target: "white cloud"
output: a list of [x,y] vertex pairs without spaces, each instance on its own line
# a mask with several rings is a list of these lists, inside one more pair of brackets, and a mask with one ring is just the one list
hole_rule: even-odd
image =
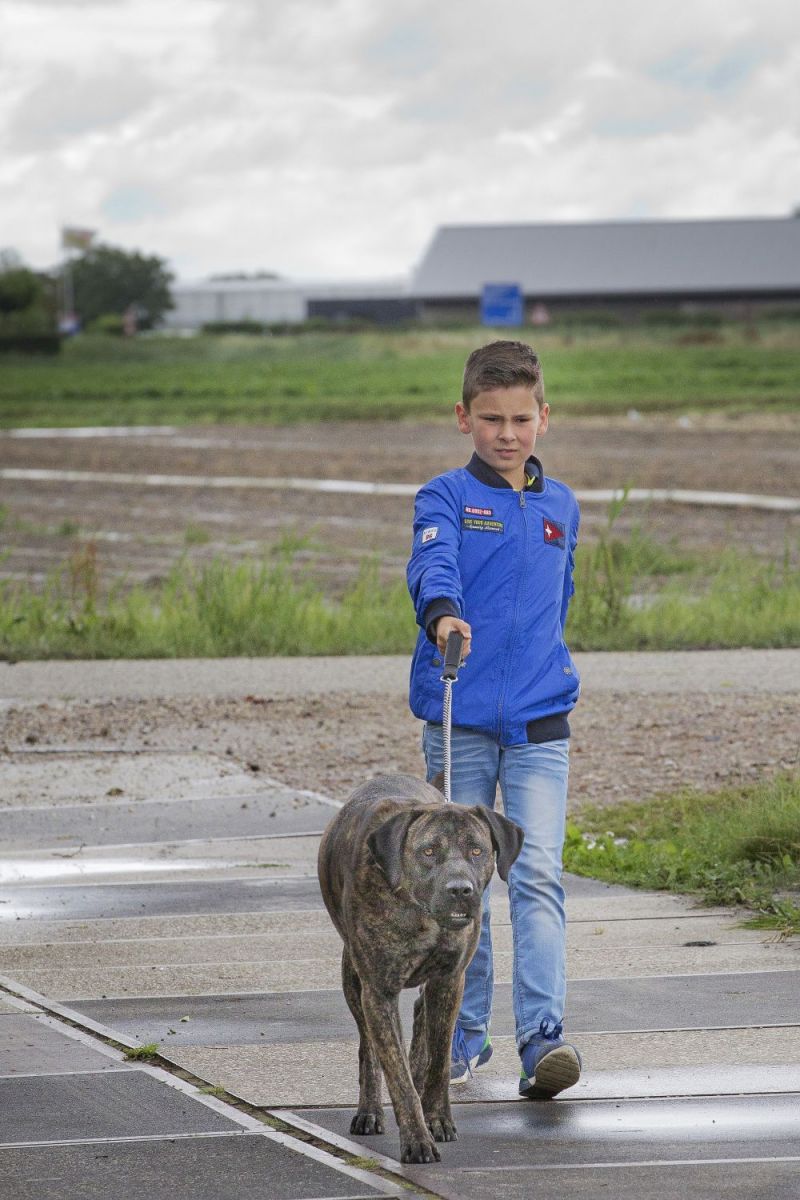
[[565,0],[557,7],[535,0],[465,0],[432,7],[427,0],[396,0],[390,7],[357,0],[96,0],[6,0],[0,15],[0,66],[5,80],[0,110],[0,177],[7,194],[4,238],[36,266],[54,262],[61,222],[95,227],[106,241],[162,254],[185,276],[230,268],[269,268],[304,276],[365,276],[406,272],[442,222],[782,214],[800,202],[800,132],[796,116],[800,47],[794,4],[784,0],[696,0],[691,7],[655,0],[645,8],[638,0]]

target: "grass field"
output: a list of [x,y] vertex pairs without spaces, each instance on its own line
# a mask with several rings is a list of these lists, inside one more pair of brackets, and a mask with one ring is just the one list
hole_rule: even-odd
[[465,353],[495,336],[522,336],[536,343],[545,365],[546,385],[564,413],[595,414],[637,411],[681,412],[750,409],[788,411],[800,405],[800,322],[770,322],[755,332],[733,324],[710,331],[687,326],[558,331],[424,330],[342,334],[321,332],[266,336],[145,337],[133,342],[87,335],[66,344],[56,359],[6,358],[0,377],[0,426],[217,423],[401,417],[436,418],[448,413],[459,388]]
[[[100,576],[94,543],[82,544],[42,590],[16,579],[0,583],[0,657],[8,659],[200,657],[275,655],[410,654],[417,633],[404,580],[382,584],[377,561],[365,560],[357,581],[338,598],[325,594],[313,572],[294,562],[291,547],[266,560],[214,560],[200,567],[181,561],[164,581],[149,587],[125,588],[123,580],[110,584]],[[780,647],[800,645],[800,567],[787,554],[769,567],[734,549],[713,556],[666,548],[641,533],[615,539],[612,529],[596,543],[577,548],[576,595],[570,610],[567,637],[574,650],[660,650],[749,646]]]

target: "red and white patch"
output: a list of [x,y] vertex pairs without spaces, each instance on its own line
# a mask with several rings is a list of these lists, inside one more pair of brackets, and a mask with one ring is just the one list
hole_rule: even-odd
[[545,544],[550,545],[554,545],[563,548],[565,545],[565,531],[564,526],[544,516],[543,521],[543,532]]
[[431,527],[428,527],[423,530],[421,536],[421,544],[425,544],[437,538],[439,530],[435,525]]
[[493,509],[480,507],[470,506],[464,505],[464,513],[475,516],[490,517],[493,515]]

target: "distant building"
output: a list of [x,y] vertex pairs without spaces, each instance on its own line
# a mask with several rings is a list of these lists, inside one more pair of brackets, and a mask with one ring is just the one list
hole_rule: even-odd
[[417,308],[409,296],[407,281],[381,281],[358,283],[308,283],[277,279],[243,279],[229,278],[175,283],[171,290],[174,307],[165,316],[165,327],[173,329],[198,329],[209,323],[233,324],[251,321],[266,324],[299,324],[315,316],[342,323],[353,320],[368,320],[380,325],[414,318]]
[[444,226],[438,230],[412,277],[410,290],[425,317],[455,315],[476,311],[483,286],[496,283],[519,284],[530,313],[600,306],[634,312],[652,306],[739,308],[755,303],[800,302],[800,218],[755,218],[749,219],[637,221]]

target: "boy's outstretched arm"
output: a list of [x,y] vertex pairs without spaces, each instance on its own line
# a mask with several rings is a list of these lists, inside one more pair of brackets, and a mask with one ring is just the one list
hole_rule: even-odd
[[[438,638],[455,628],[469,637],[469,624],[464,620],[462,584],[458,559],[461,540],[460,513],[457,500],[451,494],[446,480],[440,477],[420,489],[416,497],[412,551],[407,570],[407,580],[418,623],[431,641],[443,651],[444,644]],[[455,620],[455,625],[445,625]]]

